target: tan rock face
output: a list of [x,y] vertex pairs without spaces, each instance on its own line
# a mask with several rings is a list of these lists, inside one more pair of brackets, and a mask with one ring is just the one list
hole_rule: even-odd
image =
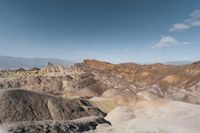
[[175,75],[171,75],[167,76],[161,80],[168,82],[169,83],[175,83],[179,81],[179,77]]
[[100,62],[96,60],[84,60],[83,63],[85,65],[91,67],[89,68],[100,69],[112,69],[114,65],[110,63],[106,62]]

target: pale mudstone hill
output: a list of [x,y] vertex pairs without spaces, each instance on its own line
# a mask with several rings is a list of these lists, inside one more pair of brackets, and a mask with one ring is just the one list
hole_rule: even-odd
[[107,115],[106,119],[113,123],[111,127],[106,127],[100,128],[95,131],[95,133],[126,133],[124,132],[133,133],[199,133],[200,131],[200,105],[195,105],[187,103],[182,102],[165,100],[161,99],[157,99],[159,100],[154,100],[144,101],[138,102],[133,109],[134,110],[133,112],[129,112],[129,110],[123,107],[118,107],[116,108]]

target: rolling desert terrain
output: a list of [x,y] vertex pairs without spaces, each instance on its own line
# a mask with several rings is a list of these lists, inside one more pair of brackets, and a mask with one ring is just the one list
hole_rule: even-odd
[[200,36],[200,0],[0,0],[0,133],[200,133]]
[[95,60],[84,60],[83,62],[75,64],[71,66],[65,66],[50,64],[43,68],[39,68],[8,70],[2,70],[0,73],[0,113],[0,125],[2,133],[21,133],[28,132],[32,133],[39,132],[75,132],[120,133],[124,132],[139,133],[200,133],[200,62],[196,62],[188,65],[167,65],[158,63],[145,65],[133,63],[113,64],[106,62]]

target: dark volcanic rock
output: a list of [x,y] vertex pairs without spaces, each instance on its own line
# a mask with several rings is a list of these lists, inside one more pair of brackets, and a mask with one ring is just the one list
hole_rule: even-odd
[[32,121],[53,120],[70,120],[88,116],[104,116],[107,115],[100,110],[90,105],[83,105],[81,101],[77,98],[76,100],[58,97],[53,96],[24,90],[20,89],[8,89],[4,90],[4,89],[0,91],[0,123],[6,123],[22,121]]
[[20,122],[9,124],[10,125],[5,124],[2,126],[0,127],[2,128],[6,131],[4,132],[13,133],[52,133],[75,133],[82,132],[86,131],[93,130],[100,124],[106,124],[110,125],[110,123],[104,119],[100,117],[87,117],[85,118],[81,118],[76,120],[66,121],[44,121],[26,122]]

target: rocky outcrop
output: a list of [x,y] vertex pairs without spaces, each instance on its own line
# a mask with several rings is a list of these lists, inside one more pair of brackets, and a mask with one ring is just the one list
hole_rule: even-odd
[[[102,62],[95,60],[84,60],[82,64],[85,66],[89,66],[91,68],[104,70],[102,69],[112,69],[114,65],[108,62]],[[82,65],[80,64],[79,64],[80,66]]]
[[86,60],[88,61],[81,63],[81,65],[77,65],[78,68],[87,72],[91,72],[95,75],[94,77],[105,85],[106,89],[104,88],[105,91],[102,94],[103,97],[112,98],[117,97],[115,101],[121,101],[122,104],[131,101],[132,104],[134,101],[147,100],[153,99],[164,98],[181,101],[197,104],[200,104],[197,99],[199,99],[200,95],[200,85],[199,87],[200,81],[200,66],[199,62],[187,65],[182,66],[166,65],[157,63],[155,64],[143,65],[134,63],[114,64],[109,64],[113,67],[105,67],[101,64],[108,64],[103,62],[94,60],[90,61]]
[[8,89],[4,90],[4,89],[0,91],[0,123],[6,123],[24,121],[33,121],[54,120],[71,120],[89,116],[100,116],[102,117],[107,115],[97,108],[93,106],[88,102],[83,99],[70,99],[58,97],[53,96],[40,93],[32,92],[20,89]]
[[110,123],[101,117],[84,117],[86,118],[75,119],[77,120],[63,121],[35,121],[29,122],[31,121],[13,123],[8,125],[8,124],[1,125],[0,128],[5,133],[44,133],[76,133],[83,132],[96,129],[97,126],[101,124],[105,124],[110,125]]
[[[182,105],[179,101],[196,104],[200,104],[200,66],[199,62],[182,66],[166,65],[158,63],[154,64],[144,65],[134,63],[112,64],[107,62],[103,62],[95,60],[86,60],[81,63],[69,67],[49,64],[47,67],[41,69],[25,70],[26,69],[0,71],[0,101],[0,124],[11,132],[79,132],[92,130],[98,127],[105,127],[99,124],[109,123],[102,118],[106,115],[104,112],[108,113],[115,108],[110,118],[108,117],[110,121],[118,121],[114,124],[124,121],[128,122],[130,117],[132,118],[140,116],[145,116],[145,119],[152,115],[152,118],[161,117],[166,110],[166,118],[170,118],[174,118],[180,114],[179,109],[184,111],[180,111],[183,115],[188,114],[193,111],[188,108],[193,107],[186,104]],[[137,120],[132,120],[131,128],[136,125],[143,125],[143,120],[138,124]],[[82,121],[84,117],[89,117],[91,116],[98,116],[90,120]],[[176,101],[175,103],[167,104],[166,100]],[[197,119],[193,119],[199,113],[195,112],[191,122]],[[195,109],[199,112],[199,105],[195,105],[194,111]],[[123,124],[121,131],[123,132],[127,124]],[[126,110],[121,108],[116,108],[118,106],[125,106]],[[156,120],[155,126],[160,124],[159,120]],[[9,88],[22,88],[20,89],[7,89]],[[165,128],[166,123],[164,121],[163,127]],[[174,130],[174,124],[170,125]],[[157,101],[155,104],[150,101]],[[127,127],[126,132],[130,131]],[[75,122],[74,119],[80,119]],[[183,108],[185,105],[188,109]],[[170,123],[171,123],[175,120],[173,119]],[[128,112],[134,112],[134,114]],[[174,113],[176,115],[170,115]],[[154,111],[154,106],[156,107]]]
[[19,71],[9,70],[0,72],[0,88],[20,88],[53,94],[53,95],[65,97],[82,97],[89,98],[96,97],[111,98],[115,100],[118,105],[130,104],[135,105],[133,104],[137,101],[155,99],[160,98],[164,98],[181,101],[198,104],[200,104],[199,100],[200,92],[200,65],[198,62],[191,64],[182,66],[166,65],[158,63],[154,64],[144,65],[134,63],[112,64],[111,63],[94,60],[85,60],[81,63],[73,65],[75,66],[70,66],[50,65],[44,68],[40,69],[34,69],[34,71],[27,70],[23,71]]

